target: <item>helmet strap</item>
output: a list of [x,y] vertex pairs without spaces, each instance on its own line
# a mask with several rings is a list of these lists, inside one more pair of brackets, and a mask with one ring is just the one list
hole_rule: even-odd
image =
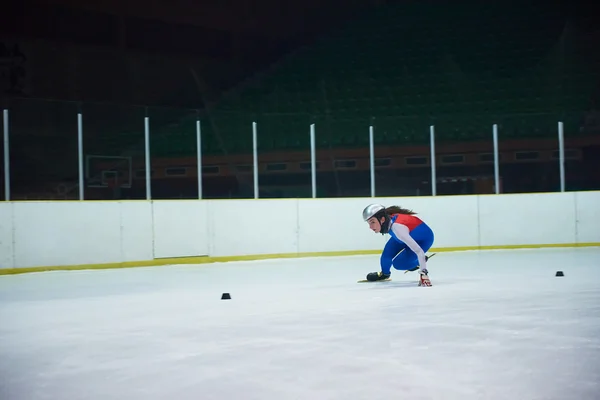
[[[381,212],[376,215],[377,219],[380,224],[381,230],[380,228],[380,232],[383,236],[389,232],[390,223],[391,219],[389,215],[385,212]],[[381,220],[382,216],[384,218],[384,222],[382,224]]]

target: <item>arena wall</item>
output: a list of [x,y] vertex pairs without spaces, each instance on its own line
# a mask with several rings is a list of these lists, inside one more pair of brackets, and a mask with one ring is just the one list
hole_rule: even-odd
[[413,209],[432,226],[436,235],[434,251],[467,250],[559,246],[600,246],[600,192],[590,192],[385,198],[282,199],[246,200],[195,200],[10,202],[0,203],[0,274],[54,269],[109,268],[207,262],[263,258],[378,253],[388,238],[371,232],[361,218],[361,211],[368,204],[376,201],[386,205],[399,204]]

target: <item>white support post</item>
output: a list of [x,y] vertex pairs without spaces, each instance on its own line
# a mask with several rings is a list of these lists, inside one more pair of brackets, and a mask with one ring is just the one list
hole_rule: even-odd
[[199,119],[197,119],[196,124],[196,130],[197,152],[197,169],[198,191],[198,199],[202,199],[203,195],[202,188],[203,188],[202,177],[202,163],[201,130],[201,123]]
[[317,195],[316,190],[317,190],[316,183],[316,166],[315,133],[315,125],[314,123],[310,125],[310,142],[311,164],[311,174],[312,194],[312,198],[316,198]]
[[435,132],[434,125],[430,125],[430,148],[431,154],[430,152],[431,168],[431,180],[432,196],[436,196],[437,192],[436,164],[435,149]]
[[151,173],[150,150],[150,142],[149,121],[149,117],[145,117],[144,122],[145,120],[145,156],[146,188],[146,199],[151,201]]
[[79,189],[79,200],[84,200],[84,173],[83,150],[83,132],[82,117],[82,113],[77,113],[78,137],[78,167]]
[[9,113],[8,109],[3,109],[3,130],[4,152],[4,179],[5,201],[10,201],[10,165],[9,136]]
[[254,186],[254,198],[258,200],[259,196],[258,165],[257,142],[257,123],[253,122],[252,126],[253,130],[253,164]]
[[565,160],[564,137],[564,131],[563,122],[558,122],[558,129],[559,151],[559,160],[560,178],[560,182],[561,192],[565,192]]
[[369,128],[369,133],[370,155],[370,168],[371,190],[371,197],[375,197],[375,174],[374,141],[374,129],[372,125]]
[[499,159],[498,136],[498,129],[497,124],[493,124],[493,136],[494,158],[494,163],[495,185],[495,193],[498,194],[500,193],[500,188],[499,165]]

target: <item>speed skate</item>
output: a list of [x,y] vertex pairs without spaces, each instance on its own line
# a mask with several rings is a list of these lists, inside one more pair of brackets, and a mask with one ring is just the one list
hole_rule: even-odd
[[[415,267],[404,271],[404,275],[409,272],[419,271],[419,277],[418,286],[432,286],[431,282],[428,276],[428,272],[426,269],[421,271],[420,272],[419,267]],[[365,283],[370,282],[374,283],[379,282],[390,282],[392,279],[389,277],[385,279],[378,279],[372,280],[366,279],[358,280],[357,283]],[[433,256],[438,253],[434,253],[425,257],[426,261],[433,257]],[[372,273],[368,275],[375,274],[376,273]]]
[[[424,275],[420,275],[419,282],[418,280],[417,286],[432,286],[431,282],[428,276]],[[358,282],[356,283],[376,283],[387,282],[391,282],[392,280],[391,278],[387,278],[389,279],[385,279],[376,281],[370,281],[366,279],[356,281]]]
[[358,280],[357,283],[367,283],[365,282],[373,283],[386,282],[390,282],[391,280],[391,278],[388,278],[386,279],[374,281],[370,281],[366,279]]

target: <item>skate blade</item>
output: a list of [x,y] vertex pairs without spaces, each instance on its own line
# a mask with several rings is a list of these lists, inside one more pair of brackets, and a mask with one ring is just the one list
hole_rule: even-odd
[[391,278],[389,278],[387,279],[375,281],[368,281],[367,279],[359,280],[358,279],[357,283],[374,283],[383,282],[387,282],[391,281]]

